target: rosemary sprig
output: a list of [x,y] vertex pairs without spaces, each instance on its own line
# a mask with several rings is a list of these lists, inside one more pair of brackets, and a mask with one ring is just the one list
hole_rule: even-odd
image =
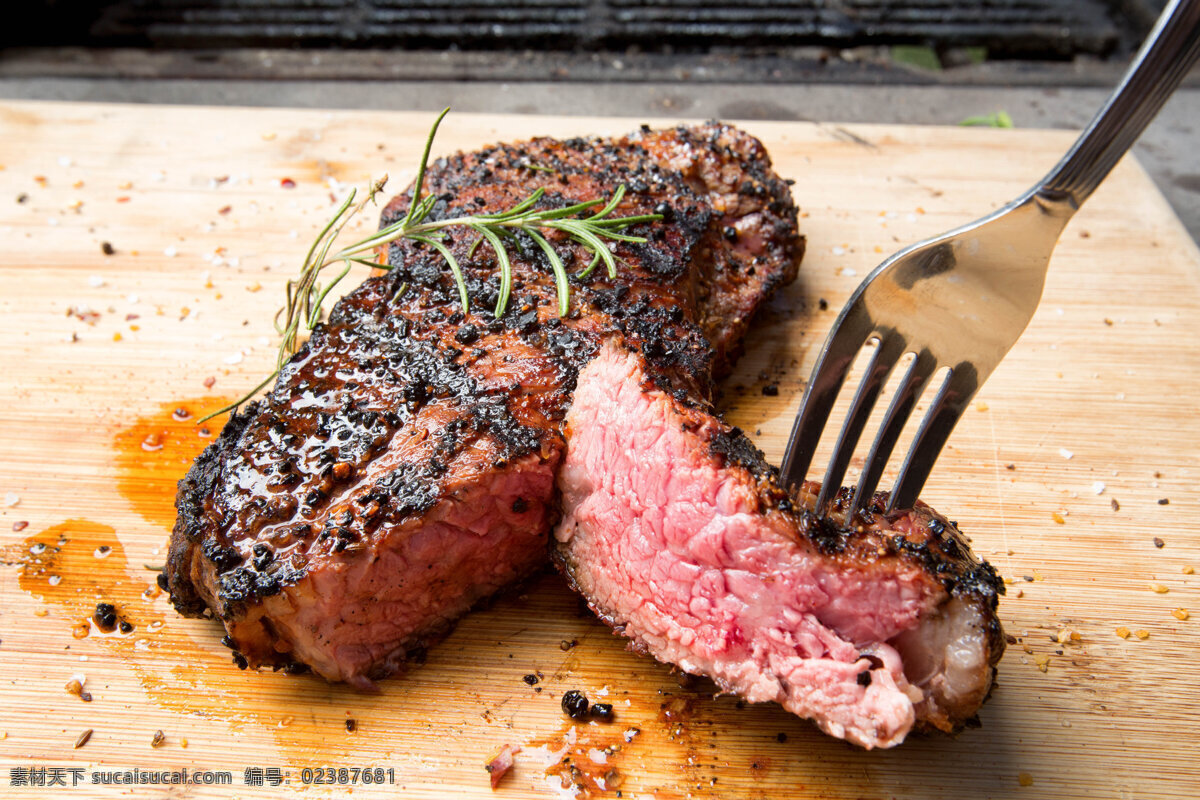
[[[592,254],[590,264],[575,277],[585,279],[603,261],[609,278],[616,278],[617,260],[609,245],[609,241],[645,242],[646,238],[623,232],[632,225],[663,219],[658,213],[618,217],[611,216],[627,193],[624,185],[618,186],[610,198],[590,200],[560,208],[535,209],[546,192],[540,187],[507,211],[432,220],[428,218],[438,198],[423,193],[423,184],[432,145],[439,126],[450,109],[446,107],[436,119],[427,138],[415,181],[412,200],[405,217],[367,238],[332,252],[334,242],[348,222],[382,192],[388,176],[373,183],[362,200],[355,205],[357,191],[353,189],[307,252],[298,277],[287,282],[286,305],[276,314],[275,327],[282,337],[275,371],[246,395],[227,406],[200,419],[199,423],[240,406],[268,384],[298,350],[301,328],[313,329],[321,318],[324,301],[336,285],[347,276],[355,264],[390,271],[391,266],[370,258],[382,246],[406,238],[435,250],[447,263],[455,280],[464,314],[470,311],[470,298],[460,265],[446,243],[448,228],[464,228],[478,235],[467,254],[472,257],[480,244],[485,243],[493,250],[500,270],[500,287],[493,315],[498,319],[504,316],[512,290],[512,268],[506,241],[523,232],[542,250],[551,266],[555,280],[559,317],[568,314],[570,305],[570,279],[565,264],[544,233],[557,230]],[[317,280],[322,271],[337,264],[343,269],[324,287]],[[530,169],[553,171],[539,165],[527,165]],[[582,216],[599,205],[603,206],[589,216]]]

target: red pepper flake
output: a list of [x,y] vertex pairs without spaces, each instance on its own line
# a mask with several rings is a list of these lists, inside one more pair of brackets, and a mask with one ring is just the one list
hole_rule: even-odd
[[136,320],[140,318],[140,315],[135,313],[128,313],[125,317],[125,321],[129,322],[130,321]]
[[209,376],[204,379],[203,384],[205,388],[212,388],[215,384],[216,380],[214,376]]
[[89,325],[95,325],[101,316],[99,313],[86,308],[80,308],[72,306],[67,312],[67,316],[72,316]]
[[1153,543],[1156,548],[1161,549],[1165,546],[1165,542],[1162,538],[1158,537],[1153,537]]
[[519,746],[506,743],[501,747],[499,751],[484,767],[490,776],[491,786],[493,790],[497,789],[501,780],[514,764],[513,755],[522,751]]
[[28,527],[29,523],[23,520],[21,521],[17,521],[12,524],[12,530],[15,532],[19,532],[23,530]]
[[291,189],[295,188],[297,184],[293,179],[289,178],[283,178],[280,182],[281,187],[285,189]]
[[218,213],[222,215],[227,215],[232,211],[232,207],[229,205],[227,205],[218,210]]
[[116,203],[127,203],[132,199],[128,196],[120,196],[116,198]]

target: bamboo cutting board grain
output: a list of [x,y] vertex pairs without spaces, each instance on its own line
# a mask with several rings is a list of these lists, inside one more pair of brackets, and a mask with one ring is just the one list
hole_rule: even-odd
[[[1138,164],[1125,160],[1067,230],[1055,254],[1040,313],[959,426],[926,489],[926,500],[953,518],[1010,583],[1000,609],[1011,643],[981,724],[955,738],[914,736],[895,751],[861,752],[772,707],[747,706],[629,652],[550,573],[469,617],[423,661],[369,696],[307,676],[241,672],[231,663],[216,623],[179,618],[152,586],[172,519],[173,485],[207,439],[193,419],[253,385],[270,369],[275,341],[271,321],[285,282],[345,187],[388,171],[395,192],[411,179],[431,115],[12,103],[0,107],[0,330],[0,549],[0,796],[60,796],[26,783],[80,783],[61,796],[213,797],[344,794],[344,788],[303,786],[333,768],[333,781],[358,779],[352,794],[364,797],[572,797],[571,776],[586,787],[581,796],[641,798],[1193,798],[1200,795],[1196,748],[1200,701],[1193,660],[1200,643],[1200,539],[1194,483],[1200,475],[1200,255]],[[1053,164],[1072,138],[1061,132],[755,123],[781,174],[792,179],[810,248],[797,283],[771,304],[723,394],[728,413],[778,463],[804,378],[836,311],[870,268],[898,246],[981,216],[1016,195]],[[643,120],[450,115],[434,152],[530,136],[623,133]],[[227,786],[107,786],[90,782],[131,769],[229,772]],[[572,727],[558,706],[568,688],[614,703],[615,723]],[[524,748],[494,796],[483,764],[505,742]],[[104,633],[87,621],[98,601],[111,602],[133,631]]]

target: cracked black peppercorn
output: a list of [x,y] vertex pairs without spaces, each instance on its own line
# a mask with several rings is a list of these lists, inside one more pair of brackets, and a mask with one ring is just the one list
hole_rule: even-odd
[[564,693],[561,702],[562,709],[570,718],[578,720],[585,719],[588,715],[589,704],[585,695],[581,692],[577,690],[571,690]]
[[608,703],[595,703],[590,710],[590,715],[595,718],[605,722],[611,721],[614,716],[613,706]]
[[97,603],[93,617],[94,622],[101,631],[110,632],[116,628],[118,620],[115,607],[109,603]]

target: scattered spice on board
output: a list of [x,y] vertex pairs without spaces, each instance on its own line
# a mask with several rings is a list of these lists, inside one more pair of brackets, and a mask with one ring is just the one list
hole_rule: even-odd
[[92,736],[94,730],[89,728],[83,731],[77,738],[74,744],[74,749],[78,749],[86,745]]
[[1169,592],[1169,588],[1161,583],[1153,582],[1149,584],[1150,590],[1156,593],[1161,594],[1165,594]]
[[1169,505],[1169,498],[1161,498],[1157,500],[1157,504],[1165,506],[1165,505]]
[[1190,566],[1185,566],[1181,569],[1183,574],[1190,575],[1195,573],[1194,567]]
[[1025,787],[1031,786],[1033,784],[1033,780],[1032,776],[1028,773],[1023,773],[1018,774],[1018,782],[1020,786]]
[[608,703],[596,703],[591,706],[590,713],[591,717],[605,722],[609,722],[613,720],[614,716],[613,706]]
[[1140,629],[1134,632],[1134,634],[1139,640],[1145,640],[1149,638],[1149,632],[1143,629]]
[[161,730],[157,730],[154,734],[151,741],[151,748],[160,748],[165,744],[166,738],[164,732]]
[[562,709],[570,718],[578,720],[587,718],[588,713],[589,703],[585,695],[581,692],[577,690],[570,690],[563,694],[561,701],[561,705]]
[[1123,639],[1127,639],[1130,637],[1131,633],[1130,629],[1124,626],[1116,628],[1115,632],[1117,636]]
[[76,677],[68,681],[65,686],[65,690],[70,694],[79,697],[84,702],[90,702],[93,700],[91,693],[84,690],[83,682],[80,678]]
[[1176,608],[1171,612],[1174,617],[1179,620],[1182,621],[1189,619],[1190,615],[1187,609],[1183,608]]
[[356,719],[352,718],[348,718],[345,722],[345,728],[347,732],[352,733],[357,730],[357,723]]
[[1159,549],[1162,549],[1165,545],[1165,540],[1159,537],[1154,537],[1153,540],[1154,546]]

